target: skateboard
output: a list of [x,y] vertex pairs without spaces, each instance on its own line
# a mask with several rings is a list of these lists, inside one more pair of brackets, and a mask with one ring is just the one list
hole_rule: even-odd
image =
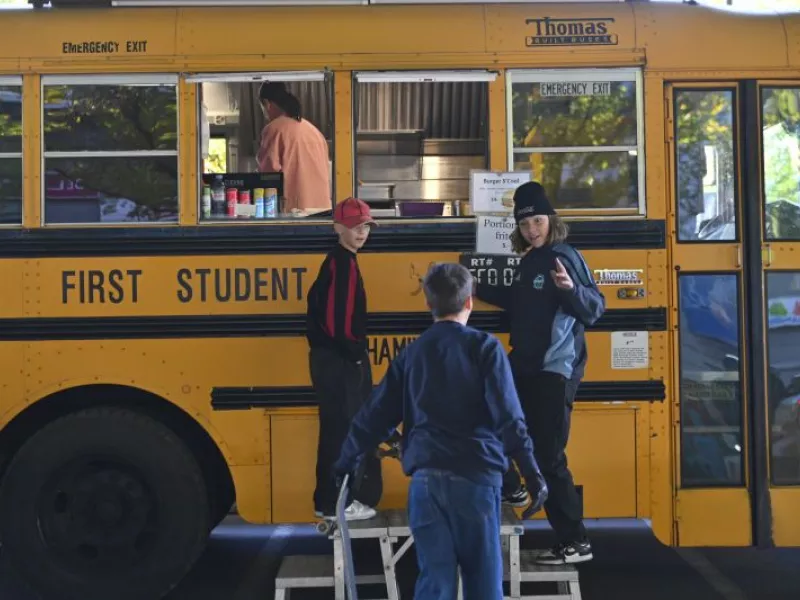
[[358,600],[350,534],[345,512],[347,507],[349,479],[351,475],[346,475],[343,480],[337,501],[335,517],[325,519],[317,525],[317,529],[321,534],[334,535],[337,529],[341,538],[345,591],[348,600]]

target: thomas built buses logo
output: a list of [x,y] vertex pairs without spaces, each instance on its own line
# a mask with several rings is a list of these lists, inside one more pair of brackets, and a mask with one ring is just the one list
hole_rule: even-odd
[[555,18],[545,17],[538,19],[527,19],[525,24],[534,26],[536,30],[534,35],[526,36],[526,46],[530,47],[551,46],[593,45],[618,45],[618,35],[609,32],[609,26],[615,22],[615,18]]

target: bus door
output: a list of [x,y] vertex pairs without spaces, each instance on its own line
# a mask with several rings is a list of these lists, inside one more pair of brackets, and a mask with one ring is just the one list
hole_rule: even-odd
[[672,327],[675,353],[674,373],[677,384],[674,402],[676,462],[675,533],[678,545],[795,545],[800,543],[800,523],[792,507],[800,506],[800,403],[800,266],[800,86],[775,86],[753,81],[675,84],[666,85],[668,157],[671,194],[670,246],[674,273]]

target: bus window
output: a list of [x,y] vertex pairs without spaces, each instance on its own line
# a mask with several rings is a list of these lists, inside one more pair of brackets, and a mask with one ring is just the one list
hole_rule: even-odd
[[674,100],[677,180],[676,187],[678,241],[732,241],[737,239],[736,222],[736,184],[734,126],[734,90],[717,90],[695,89],[691,90],[676,90]]
[[800,340],[800,271],[768,272],[766,276],[766,290],[768,310],[767,348],[768,364],[768,416],[770,420],[771,478],[774,485],[800,485],[800,354],[797,350]]
[[[260,221],[265,219],[305,217],[332,209],[333,181],[333,145],[334,123],[332,101],[332,75],[321,72],[310,72],[198,74],[186,78],[189,83],[197,83],[200,121],[200,176],[199,212],[201,221]],[[299,100],[302,117],[322,135],[327,146],[327,170],[331,188],[322,199],[286,198],[277,173],[261,173],[258,158],[263,135],[268,121],[259,101],[259,90],[264,82],[282,83],[288,92]],[[272,187],[280,194],[274,213],[255,198]],[[236,202],[229,204],[227,194],[236,189]],[[287,171],[283,177],[294,177]]]
[[644,213],[644,166],[641,77],[639,70],[621,69],[541,71],[508,71],[508,88],[510,96],[509,132],[509,158],[511,168],[518,171],[531,171],[534,179],[542,183],[557,210],[572,209],[599,211],[613,209],[627,213]]
[[775,87],[762,89],[762,107],[764,186],[766,238],[774,240],[800,240],[800,91],[797,87],[791,88]]
[[21,77],[0,77],[0,224],[20,224],[22,219],[22,82]]
[[730,486],[742,485],[744,480],[744,465],[742,459],[742,382],[740,362],[741,348],[738,276],[734,273],[688,274],[679,276],[680,346],[680,378],[681,478],[683,487]]
[[381,72],[356,74],[355,92],[355,171],[357,195],[370,204],[376,217],[425,217],[458,216],[465,213],[468,205],[470,171],[484,169],[488,167],[488,85],[497,75],[485,71],[443,72]]
[[44,168],[44,217],[47,224],[68,223],[72,224],[174,222],[178,221],[177,77],[164,75],[120,76],[87,76],[42,77]]

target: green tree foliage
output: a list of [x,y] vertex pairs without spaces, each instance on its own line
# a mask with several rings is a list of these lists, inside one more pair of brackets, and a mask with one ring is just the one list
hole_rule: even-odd
[[[44,142],[46,151],[140,151],[175,150],[177,146],[177,104],[174,86],[81,85],[77,86],[47,86],[44,90],[45,113],[44,118]],[[126,199],[133,204],[125,218],[129,220],[159,220],[175,218],[177,211],[177,160],[173,157],[160,158],[144,157],[77,158],[75,159],[51,158],[46,160],[46,169],[72,181],[79,181],[84,189],[100,193],[106,200],[101,210],[107,213],[120,209],[119,199]]]
[[762,91],[763,112],[764,184],[767,213],[767,236],[772,239],[800,239],[800,90],[793,88],[775,88]]
[[[636,90],[634,82],[611,82],[608,93],[567,96],[543,96],[541,83],[514,84],[512,89],[513,141],[515,148],[570,147],[637,146]],[[587,208],[628,208],[638,205],[637,157],[626,152],[599,152],[565,153],[544,153],[541,157],[541,172],[534,167],[534,177],[539,179],[560,207]],[[522,169],[530,157],[517,153],[517,168]]]
[[[678,215],[681,239],[688,240],[701,238],[697,229],[697,216],[705,211],[705,194],[708,190],[717,197],[716,216],[716,227],[735,222],[734,189],[734,166],[733,94],[729,91],[707,90],[684,90],[676,93],[674,108],[675,119]],[[717,163],[706,164],[706,148],[713,149],[713,154]],[[704,179],[707,175],[711,176],[711,189],[707,190]],[[735,231],[730,231],[724,239],[733,239]]]
[[[20,153],[22,149],[21,90],[19,86],[0,86],[0,152],[11,153]],[[22,178],[21,167],[21,158],[5,158],[0,160],[0,223],[19,223],[21,219]]]

